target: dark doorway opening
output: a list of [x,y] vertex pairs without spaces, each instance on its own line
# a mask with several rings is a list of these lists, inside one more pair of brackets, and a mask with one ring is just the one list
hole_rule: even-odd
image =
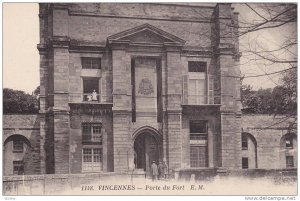
[[144,133],[139,134],[134,143],[134,153],[135,151],[134,158],[135,168],[138,169],[142,169],[147,173],[145,174],[150,175],[150,168],[152,161],[155,161],[158,165],[159,159],[159,149],[157,140],[152,134],[148,132],[144,132]]

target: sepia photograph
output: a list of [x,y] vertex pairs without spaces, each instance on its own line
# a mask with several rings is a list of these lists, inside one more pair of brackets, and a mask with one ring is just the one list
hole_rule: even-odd
[[158,195],[215,196],[244,196],[241,200],[295,200],[298,194],[297,113],[297,2],[234,3],[206,2],[157,2],[68,2],[2,3],[2,79],[3,85],[2,144],[2,196],[12,201],[17,196],[124,195]]

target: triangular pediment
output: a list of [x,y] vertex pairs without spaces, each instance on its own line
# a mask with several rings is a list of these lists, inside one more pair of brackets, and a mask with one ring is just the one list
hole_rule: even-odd
[[137,43],[156,44],[171,43],[175,43],[180,45],[184,45],[185,41],[171,34],[160,29],[149,24],[145,24],[140,26],[124,31],[108,37],[108,41],[110,42],[127,41],[131,43]]

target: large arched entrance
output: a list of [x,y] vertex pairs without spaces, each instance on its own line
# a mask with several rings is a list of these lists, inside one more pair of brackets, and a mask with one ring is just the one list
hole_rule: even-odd
[[135,169],[141,169],[145,171],[147,175],[150,175],[150,168],[152,161],[155,161],[158,165],[158,163],[161,159],[161,139],[158,133],[153,132],[146,129],[147,130],[140,131],[136,136],[134,142],[134,161]]

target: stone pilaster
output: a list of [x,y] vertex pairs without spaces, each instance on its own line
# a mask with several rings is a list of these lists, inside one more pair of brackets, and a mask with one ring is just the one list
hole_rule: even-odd
[[37,47],[39,51],[40,57],[40,84],[39,107],[40,112],[39,110],[40,116],[39,114],[40,122],[40,173],[45,175],[46,171],[46,149],[45,145],[47,136],[49,131],[48,130],[47,114],[46,114],[48,107],[48,103],[47,99],[48,93],[48,50],[46,42],[46,40],[48,32],[48,5],[46,4],[39,4],[39,12],[40,34],[40,43]]
[[131,121],[131,63],[130,58],[126,56],[124,44],[112,44],[112,53],[113,75],[113,129],[114,137],[113,135],[114,159],[114,171],[116,172],[125,171],[129,169],[131,162],[131,154],[133,157],[133,147],[131,137],[129,133],[129,124]]
[[214,50],[217,54],[215,55],[217,70],[220,76],[221,102],[221,109],[220,107],[221,116],[221,166],[227,168],[237,168],[241,166],[241,145],[240,112],[240,108],[238,103],[240,100],[239,90],[240,86],[239,77],[239,67],[238,62],[236,59],[236,50],[235,46],[237,39],[233,38],[234,34],[232,27],[232,17],[231,4],[217,4],[214,14],[215,19],[214,32],[214,40],[213,44]]
[[180,47],[167,46],[167,59],[166,63],[167,69],[167,109],[166,113],[167,119],[168,144],[168,155],[169,169],[173,170],[181,167],[182,154],[181,120],[182,116],[181,109],[182,80],[181,68],[180,55]]
[[[62,31],[56,33],[62,35],[55,35],[52,40],[53,56],[53,105],[52,109],[53,113],[53,119],[54,123],[53,127],[54,141],[54,151],[55,169],[55,173],[70,173],[70,156],[69,158],[70,152],[69,148],[70,146],[69,137],[70,133],[69,130],[70,126],[69,107],[69,52],[68,48],[69,42],[67,35],[68,34],[64,28]],[[65,14],[66,10],[61,10],[64,12],[60,14]]]
[[56,175],[57,174],[63,174],[68,173],[70,172],[69,165],[70,167],[69,158],[69,143],[70,145],[69,138],[69,131],[70,125],[69,116],[69,112],[65,111],[56,111],[58,112],[54,112],[54,158],[55,162],[54,166]]

